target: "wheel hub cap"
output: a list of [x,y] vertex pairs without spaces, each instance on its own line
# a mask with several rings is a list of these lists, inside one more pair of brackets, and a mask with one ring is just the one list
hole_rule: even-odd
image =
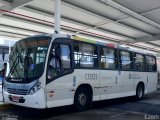
[[84,94],[80,94],[79,97],[79,102],[81,105],[85,105],[86,103],[86,95]]
[[140,99],[141,98],[143,93],[141,87],[138,91],[138,95]]

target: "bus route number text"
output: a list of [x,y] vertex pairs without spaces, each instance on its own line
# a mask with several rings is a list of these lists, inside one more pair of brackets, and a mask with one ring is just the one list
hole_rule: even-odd
[[98,74],[92,73],[86,73],[85,75],[85,79],[88,80],[98,80]]

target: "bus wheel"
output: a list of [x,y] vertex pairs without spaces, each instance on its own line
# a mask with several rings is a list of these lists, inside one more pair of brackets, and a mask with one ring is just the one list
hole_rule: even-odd
[[78,90],[76,92],[74,100],[74,106],[77,111],[83,111],[87,109],[90,103],[89,94],[87,90],[88,89],[83,88],[85,87],[82,87],[78,88]]
[[136,98],[139,100],[143,98],[144,96],[144,88],[143,84],[138,84],[136,91]]

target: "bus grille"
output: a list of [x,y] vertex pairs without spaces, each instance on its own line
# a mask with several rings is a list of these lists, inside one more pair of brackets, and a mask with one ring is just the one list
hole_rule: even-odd
[[23,95],[27,95],[28,94],[28,90],[20,89],[7,88],[7,92],[13,94]]

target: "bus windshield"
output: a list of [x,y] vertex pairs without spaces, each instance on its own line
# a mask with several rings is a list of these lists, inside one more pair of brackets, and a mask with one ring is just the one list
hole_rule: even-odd
[[51,37],[43,36],[39,37],[35,37],[24,39],[20,41],[17,42],[14,46],[10,54],[9,61],[9,67],[7,67],[7,71],[6,78],[7,81],[16,82],[29,82],[33,80],[37,79],[42,75],[44,70],[45,60],[48,49],[49,44],[51,39]]

